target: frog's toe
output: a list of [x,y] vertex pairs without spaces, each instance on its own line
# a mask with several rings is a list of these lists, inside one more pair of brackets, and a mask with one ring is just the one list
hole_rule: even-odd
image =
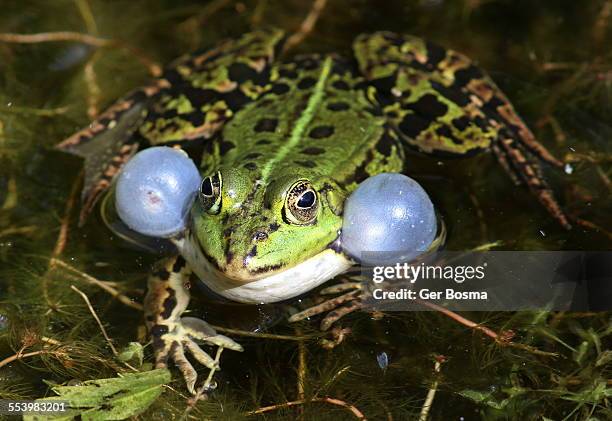
[[191,338],[207,342],[207,343],[232,350],[241,352],[243,350],[242,346],[230,338],[226,336],[218,334],[216,332],[210,325],[201,319],[190,317],[183,317],[181,320],[186,333]]
[[195,386],[197,379],[197,373],[194,367],[188,360],[185,355],[184,348],[184,344],[174,343],[172,353],[172,359],[177,367],[181,372],[185,380],[186,386],[191,394],[195,394]]
[[359,282],[346,282],[323,289],[320,293],[324,295],[334,294],[339,292],[350,291],[338,296],[327,300],[321,303],[293,315],[289,319],[290,322],[295,322],[309,318],[323,313],[327,313],[323,318],[320,325],[320,329],[324,331],[328,330],[333,324],[346,315],[363,307],[363,294],[364,296],[363,284]]

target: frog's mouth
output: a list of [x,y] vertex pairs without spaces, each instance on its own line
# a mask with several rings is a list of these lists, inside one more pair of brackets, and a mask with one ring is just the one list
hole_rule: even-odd
[[292,298],[305,293],[340,274],[345,272],[355,264],[352,260],[334,247],[327,248],[316,255],[294,266],[270,271],[266,274],[248,279],[236,279],[221,271],[209,261],[197,244],[197,240],[190,234],[185,237],[173,241],[179,249],[199,279],[214,292],[230,300],[244,303],[257,304],[278,302]]

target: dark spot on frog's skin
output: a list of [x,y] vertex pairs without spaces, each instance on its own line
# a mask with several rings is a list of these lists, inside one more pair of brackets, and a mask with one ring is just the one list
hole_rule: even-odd
[[396,76],[389,76],[387,77],[380,78],[370,81],[371,85],[375,87],[377,91],[388,93],[396,86]]
[[178,256],[174,264],[173,265],[172,270],[174,273],[178,273],[182,270],[181,269],[185,267],[186,263],[185,259],[181,256]]
[[226,228],[223,232],[224,239],[225,238],[227,238],[231,236],[235,230],[235,226],[233,226]]
[[419,115],[426,116],[432,120],[433,120],[446,114],[448,110],[448,106],[439,100],[435,95],[431,94],[426,94],[419,98],[416,102],[411,105],[411,109],[415,110]]
[[273,132],[275,131],[278,124],[278,120],[277,119],[269,118],[261,118],[256,124],[254,128],[255,133],[256,132]]
[[272,143],[270,140],[266,139],[261,139],[256,142],[256,145],[268,145]]
[[446,50],[438,45],[430,42],[426,41],[427,57],[427,66],[431,65],[432,68],[438,65],[446,56]]
[[223,98],[228,108],[235,111],[241,108],[246,104],[253,101],[241,91],[237,89],[235,89],[225,94],[224,93]]
[[346,82],[342,80],[337,80],[333,82],[332,85],[335,89],[342,90],[349,90],[350,88],[350,87],[347,82]]
[[255,274],[263,273],[276,270],[282,267],[282,264],[277,264],[275,265],[270,265],[258,268],[252,271],[249,272]]
[[268,238],[268,234],[266,232],[262,231],[258,231],[254,234],[253,239],[253,240],[258,241],[263,241],[267,239]]
[[[166,119],[171,119],[177,116],[179,112],[175,109],[170,108],[170,109],[166,108],[162,108],[161,104],[159,107],[160,109],[155,110],[157,113],[157,117],[160,117]],[[164,106],[167,104],[163,104]]]
[[179,83],[183,81],[182,77],[178,72],[176,69],[168,69],[164,72],[163,76],[170,84],[174,86],[178,86]]
[[186,97],[189,102],[194,108],[199,109],[204,105],[216,102],[219,98],[219,93],[213,90],[209,89],[201,89],[190,86],[181,91]]
[[395,139],[386,131],[380,138],[376,144],[376,150],[380,153],[385,156],[391,156],[392,147],[395,143]]
[[505,104],[501,98],[497,96],[493,96],[487,103],[487,107],[488,106],[492,108],[496,108],[505,106]]
[[363,109],[363,111],[364,111],[374,116],[380,117],[378,116],[383,116],[383,111],[378,107],[368,107]]
[[243,266],[246,267],[247,267],[248,260],[249,260],[257,255],[257,246],[253,246],[251,250],[248,252],[243,261]]
[[280,225],[277,223],[273,223],[269,225],[270,234],[276,231],[280,228]]
[[229,265],[233,259],[234,255],[231,251],[227,251],[226,254],[226,264]]
[[448,126],[444,125],[436,129],[436,134],[445,137],[449,139],[455,144],[461,145],[463,142],[462,140],[453,136],[451,129]]
[[424,130],[430,125],[429,121],[414,114],[407,114],[402,120],[399,125],[399,128],[403,134],[411,138],[415,138]]
[[252,80],[257,78],[257,74],[256,70],[247,65],[243,63],[232,63],[228,68],[228,75],[231,80],[238,82],[243,82],[247,80]]
[[284,78],[291,79],[289,80],[295,79],[298,77],[298,73],[295,71],[294,70],[280,69],[279,72],[279,76]]
[[166,281],[170,278],[170,272],[169,272],[165,269],[161,269],[159,270],[154,272],[153,275],[161,280]]
[[272,87],[271,92],[277,95],[281,95],[286,93],[289,92],[290,88],[287,84],[281,83],[275,83]]
[[314,139],[321,139],[326,138],[332,136],[335,130],[333,126],[318,126],[309,131],[309,137],[313,138]]
[[225,213],[221,220],[222,225],[227,225],[227,223],[229,219],[229,214]]
[[470,65],[470,66],[457,70],[454,75],[454,80],[453,87],[462,87],[468,84],[471,80],[483,78],[483,72],[474,65]]
[[149,322],[153,322],[155,320],[155,316],[153,315],[147,315],[145,318],[146,321]]
[[461,117],[451,120],[451,124],[457,129],[461,131],[467,129],[470,123],[470,119],[466,116],[461,116]]
[[156,337],[160,337],[168,333],[169,331],[168,327],[164,325],[155,324],[150,330],[150,332],[151,336]]
[[453,103],[459,106],[463,107],[469,104],[471,101],[468,94],[464,92],[457,88],[449,88],[439,83],[434,81],[430,81],[432,88],[445,98],[449,100]]
[[188,114],[182,114],[181,117],[182,118],[190,122],[194,127],[198,127],[204,123],[204,118],[205,114],[198,110],[199,111],[195,111]]
[[328,104],[327,109],[331,111],[344,111],[350,109],[350,105],[345,102],[335,102]]
[[250,153],[245,156],[244,158],[245,160],[249,160],[256,159],[262,156],[262,154],[261,153],[253,152],[255,153]]
[[393,105],[396,103],[396,99],[388,92],[379,91],[377,90],[374,95],[375,100],[378,105],[384,108],[388,106]]
[[316,84],[316,80],[312,77],[303,77],[298,83],[297,87],[302,90],[311,88],[312,87]]
[[325,149],[316,147],[309,147],[302,150],[301,153],[308,155],[319,155],[324,153],[325,151]]
[[222,141],[220,144],[220,153],[222,154],[226,154],[227,152],[235,147],[235,145],[233,142],[229,141]]
[[170,317],[177,304],[175,290],[171,288],[166,288],[166,292],[168,293],[168,297],[164,301],[162,305],[163,310],[160,314],[161,318],[167,319]]
[[250,162],[243,165],[244,168],[252,171],[257,169],[257,165],[255,163],[251,162]]
[[304,161],[294,161],[294,163],[304,168],[316,168],[317,166],[317,164],[313,161],[308,160]]

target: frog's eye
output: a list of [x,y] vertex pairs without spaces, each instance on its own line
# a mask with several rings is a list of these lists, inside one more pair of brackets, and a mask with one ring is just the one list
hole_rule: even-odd
[[317,194],[308,180],[299,180],[290,187],[286,196],[285,205],[285,213],[286,217],[292,224],[303,225],[313,222],[316,217],[319,204]]
[[200,202],[203,209],[212,214],[218,213],[221,207],[221,200],[222,180],[220,172],[215,173],[217,174],[204,178],[200,186],[199,195]]

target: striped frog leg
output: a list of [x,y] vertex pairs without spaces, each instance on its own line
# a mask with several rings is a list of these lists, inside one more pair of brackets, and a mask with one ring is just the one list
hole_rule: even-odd
[[538,159],[559,168],[564,165],[541,145],[518,115],[509,101],[491,79],[466,56],[412,36],[402,36],[385,31],[358,37],[354,43],[354,51],[360,69],[370,83],[367,93],[369,99],[380,106],[394,128],[407,143],[425,153],[453,156],[469,155],[482,151],[492,151],[503,168],[517,184],[524,184],[555,219],[566,228],[571,228],[569,222],[543,176]]
[[163,368],[167,367],[168,360],[172,360],[182,373],[189,391],[194,395],[197,378],[196,370],[186,357],[187,352],[197,361],[210,369],[218,369],[217,364],[213,358],[201,348],[197,341],[237,351],[243,350],[240,345],[228,337],[216,333],[214,329],[203,320],[192,317],[181,317],[188,305],[190,297],[189,290],[189,280],[192,272],[185,260],[180,256],[175,256],[160,261],[148,281],[148,290],[144,301],[146,325],[151,335],[155,358],[155,368]]

